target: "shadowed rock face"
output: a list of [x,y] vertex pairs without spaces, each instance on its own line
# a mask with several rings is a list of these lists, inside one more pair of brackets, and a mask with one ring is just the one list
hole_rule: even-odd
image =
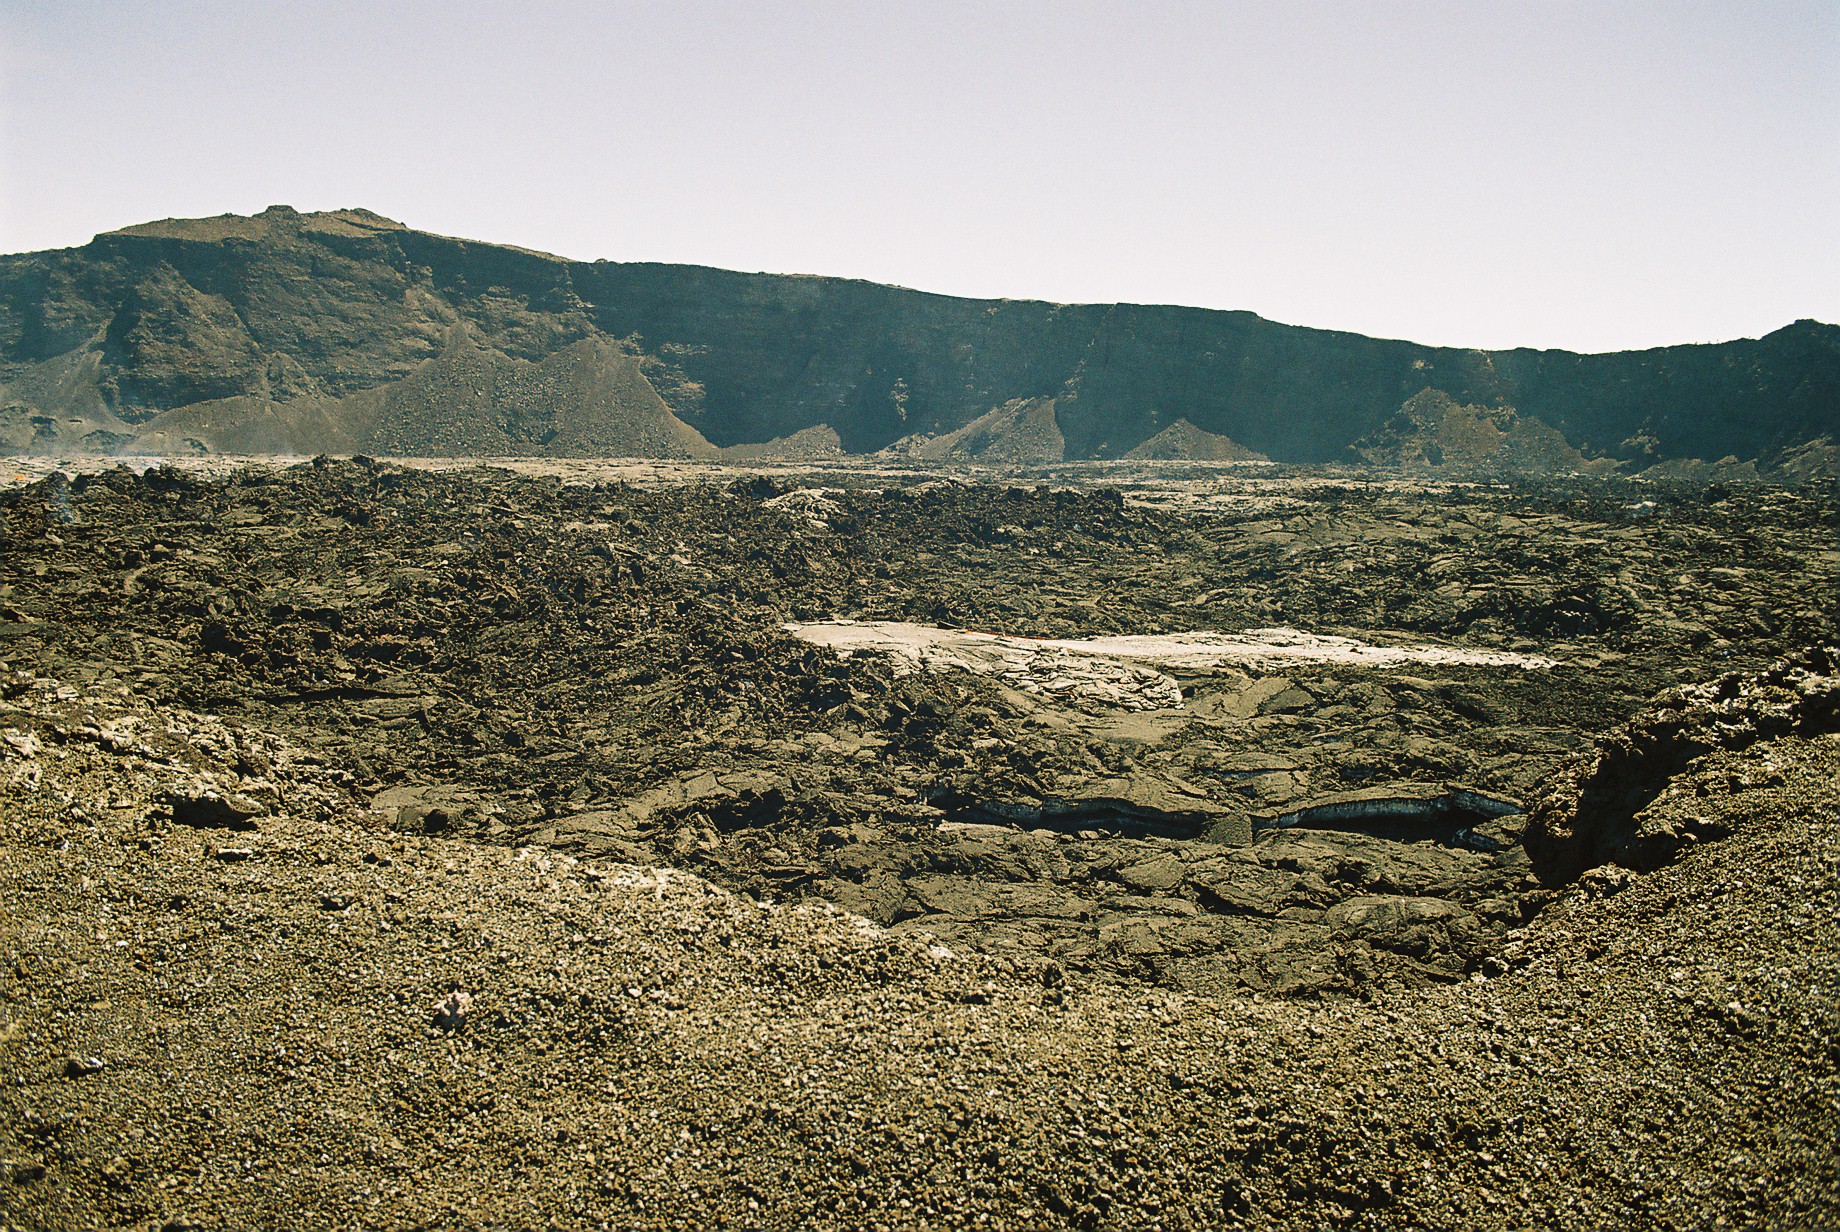
[[[933,440],[945,457],[1117,457],[1143,448],[1307,462],[1344,458],[1351,446],[1438,466],[1564,468],[1602,457],[1641,467],[1672,459],[1760,460],[1766,470],[1840,434],[1840,328],[1804,320],[1759,340],[1593,356],[1551,351],[1472,352],[1281,325],[1247,313],[1171,307],[966,300],[841,279],[734,273],[691,266],[575,261],[425,234],[362,210],[305,215],[277,206],[257,216],[143,223],[75,249],[0,258],[0,445],[11,449],[130,450],[150,419],[205,403],[212,409],[156,430],[159,449],[389,449],[402,452],[647,453],[681,456],[786,438],[827,425],[849,453]],[[436,423],[415,408],[504,401],[512,412]],[[559,422],[586,396],[602,413],[584,426]],[[1440,397],[1401,420],[1400,407],[1430,389]]]

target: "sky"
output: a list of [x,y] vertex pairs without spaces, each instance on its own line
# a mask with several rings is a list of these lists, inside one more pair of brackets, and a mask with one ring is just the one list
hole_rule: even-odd
[[747,270],[840,275],[968,296],[1241,308],[1286,322],[1455,346],[1609,350],[1760,335],[1804,316],[1840,323],[1840,0],[1646,3],[1404,0],[843,2],[656,0],[317,3],[313,0],[0,0],[0,253],[79,245],[98,232],[156,218],[363,206],[417,228],[592,259],[684,262]]

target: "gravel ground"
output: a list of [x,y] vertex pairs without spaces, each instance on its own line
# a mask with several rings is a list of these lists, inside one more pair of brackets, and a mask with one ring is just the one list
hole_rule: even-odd
[[1699,758],[1674,778],[1648,812],[1691,814],[1695,833],[1727,833],[1647,875],[1597,867],[1513,938],[1493,972],[1456,985],[1316,1002],[1194,997],[950,951],[819,905],[762,905],[679,874],[388,830],[343,772],[268,735],[140,701],[13,675],[0,716],[0,939],[7,963],[0,979],[0,1213],[11,1227],[404,1227],[587,1228],[1828,1227],[1840,1222],[1835,1133],[1840,1120],[1840,738],[1787,735]]

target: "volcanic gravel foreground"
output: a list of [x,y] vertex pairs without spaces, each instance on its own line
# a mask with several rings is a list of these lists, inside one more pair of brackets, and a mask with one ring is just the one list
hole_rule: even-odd
[[1096,464],[1030,472],[539,462],[497,465],[329,460],[33,470],[0,493],[0,1210],[9,1228],[1819,1228],[1840,1225],[1840,506],[1831,487],[1671,486],[1611,479],[1475,484],[1271,467]]

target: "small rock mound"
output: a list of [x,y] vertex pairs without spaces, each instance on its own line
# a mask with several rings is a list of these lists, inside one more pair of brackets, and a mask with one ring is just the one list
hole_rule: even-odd
[[998,465],[1035,465],[1057,463],[1067,458],[1066,442],[1058,422],[1055,399],[1014,399],[959,428],[937,436],[921,435],[903,437],[884,452],[892,460],[919,462],[975,462]]
[[1185,418],[1179,418],[1176,422],[1123,454],[1125,459],[1153,461],[1210,461],[1214,462],[1269,461],[1266,455],[1245,446],[1227,436],[1207,431],[1193,424]]
[[735,444],[721,449],[720,456],[724,462],[743,464],[759,462],[802,463],[829,462],[846,457],[839,433],[828,424],[820,424],[764,442]]
[[1396,413],[1370,433],[1348,447],[1350,462],[1418,469],[1473,469],[1551,473],[1602,471],[1607,467],[1603,461],[1587,459],[1563,434],[1537,417],[1522,415],[1512,407],[1463,405],[1442,390],[1427,388],[1404,403]]

